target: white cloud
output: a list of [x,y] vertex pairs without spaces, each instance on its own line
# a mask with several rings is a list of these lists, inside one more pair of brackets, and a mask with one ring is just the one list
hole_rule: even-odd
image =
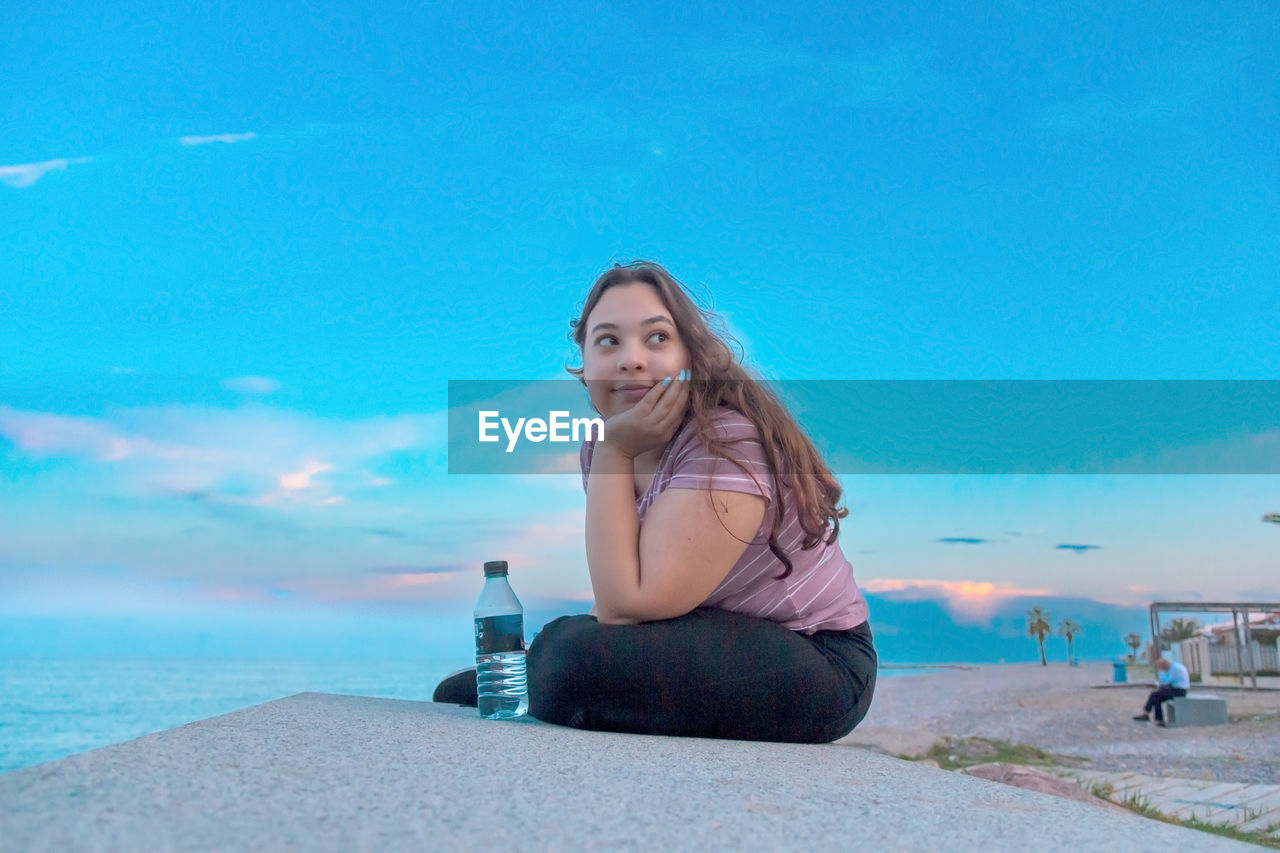
[[24,412],[0,405],[0,433],[22,449],[38,456],[70,455],[87,457],[101,461],[112,462],[140,456],[165,460],[175,460],[191,455],[192,449],[137,435],[129,435],[98,419],[37,412]]
[[300,470],[279,476],[278,480],[281,488],[284,492],[295,492],[307,490],[312,488],[312,478],[319,474],[326,473],[334,470],[334,466],[327,463],[311,460],[304,464]]
[[372,418],[356,421],[333,421],[273,408],[253,405],[234,409],[174,406],[117,410],[102,418],[27,411],[0,405],[0,435],[33,457],[75,457],[90,465],[110,464],[112,484],[131,494],[191,496],[209,503],[267,506],[322,506],[343,502],[343,492],[367,490],[372,468],[384,454],[445,445],[444,415],[411,415]]
[[259,394],[264,395],[273,393],[280,389],[280,383],[267,377],[255,376],[232,377],[224,380],[220,383],[227,389],[241,393],[250,394]]
[[63,171],[71,164],[90,162],[91,158],[87,157],[55,159],[36,163],[29,163],[0,166],[0,181],[12,187],[19,188],[25,188],[33,185],[49,172]]
[[192,146],[215,143],[223,143],[228,144],[251,140],[256,138],[257,134],[252,132],[235,133],[208,135],[189,135],[180,137],[179,142],[185,146]]
[[[4,165],[0,165],[0,182],[15,188],[26,188],[32,186],[49,173],[65,171],[69,165],[86,163],[92,161],[94,157],[76,157],[74,158],[57,158],[39,162]],[[206,135],[189,135],[180,137],[179,142],[186,147],[216,143],[230,144],[254,139],[258,136],[254,132]]]

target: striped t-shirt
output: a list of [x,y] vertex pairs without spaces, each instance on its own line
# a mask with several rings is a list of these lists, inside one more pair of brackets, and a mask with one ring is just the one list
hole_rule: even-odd
[[[759,485],[739,465],[711,453],[696,435],[695,424],[691,418],[666,446],[647,490],[636,502],[641,524],[654,500],[668,488],[741,492],[763,496],[767,502],[760,530],[730,572],[702,605],[768,619],[808,635],[819,630],[848,630],[867,621],[868,607],[853,577],[852,568],[837,542],[802,551],[803,534],[791,489],[783,487],[784,516],[777,543],[792,562],[792,572],[784,579],[777,578],[786,568],[767,544],[773,525],[777,486],[770,474],[757,426],[746,416],[728,407],[717,407],[710,418],[718,436],[727,440],[746,439],[726,446],[725,451],[753,473]],[[582,447],[580,459],[586,488],[595,441],[589,439]]]

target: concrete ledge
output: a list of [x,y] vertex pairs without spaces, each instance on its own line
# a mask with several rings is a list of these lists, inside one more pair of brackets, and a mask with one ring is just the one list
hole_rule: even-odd
[[1060,841],[1074,848],[1142,851],[1251,849],[1218,837],[911,763],[852,747],[773,744],[584,732],[531,721],[481,721],[472,708],[321,694],[303,694],[0,777],[0,850],[124,849],[229,850],[469,849],[558,850],[598,848],[840,849],[868,845],[887,850],[968,849],[1025,851]]
[[1188,695],[1171,699],[1164,703],[1164,715],[1169,727],[1178,727],[1212,725],[1224,725],[1228,723],[1227,702],[1216,695],[1205,693],[1189,693]]

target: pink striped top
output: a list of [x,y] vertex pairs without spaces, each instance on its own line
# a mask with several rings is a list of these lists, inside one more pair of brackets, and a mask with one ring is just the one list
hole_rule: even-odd
[[[786,568],[767,545],[773,520],[776,485],[769,472],[758,429],[748,417],[725,406],[713,412],[712,424],[725,440],[744,439],[725,448],[727,453],[744,464],[759,482],[758,486],[741,466],[712,454],[698,437],[691,419],[666,446],[647,490],[636,502],[641,524],[654,500],[668,488],[729,491],[760,495],[768,501],[760,531],[720,585],[711,594],[702,605],[769,619],[808,635],[820,630],[848,630],[868,620],[868,607],[854,579],[851,565],[837,542],[807,550],[800,548],[804,537],[790,487],[783,488],[784,516],[777,544],[793,563],[792,573],[784,579],[777,578]],[[583,444],[580,457],[585,489],[595,443],[590,440]]]

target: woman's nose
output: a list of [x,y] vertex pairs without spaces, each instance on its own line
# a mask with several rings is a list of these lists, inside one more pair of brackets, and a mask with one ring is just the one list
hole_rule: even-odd
[[646,356],[643,347],[633,344],[624,344],[620,349],[618,355],[618,365],[620,370],[626,372],[639,372],[643,370],[646,364]]

